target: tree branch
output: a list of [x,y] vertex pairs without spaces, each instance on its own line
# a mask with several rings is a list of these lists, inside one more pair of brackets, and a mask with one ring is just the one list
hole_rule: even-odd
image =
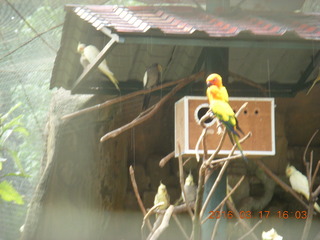
[[184,81],[182,81],[176,86],[164,97],[157,103],[151,111],[146,114],[142,116],[139,116],[131,122],[121,127],[110,132],[103,136],[100,140],[100,142],[103,142],[111,138],[113,138],[124,132],[140,124],[148,119],[156,113],[163,104],[167,101],[177,92],[191,82],[196,80],[199,78],[203,77],[204,73],[203,72],[199,72],[187,78],[183,79],[180,79]]

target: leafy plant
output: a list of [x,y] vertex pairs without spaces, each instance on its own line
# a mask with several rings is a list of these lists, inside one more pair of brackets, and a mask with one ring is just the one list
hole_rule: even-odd
[[[18,172],[12,173],[8,173],[0,176],[0,180],[8,176],[16,176],[27,177],[20,160],[18,153],[12,146],[8,147],[8,139],[13,137],[16,133],[18,137],[22,136],[26,136],[29,134],[23,125],[21,121],[23,115],[19,115],[11,119],[9,118],[12,114],[21,104],[20,102],[14,106],[5,114],[0,114],[0,171],[4,170],[3,169],[3,164],[8,160],[8,156],[9,158],[14,161],[15,165],[18,169]],[[13,202],[17,204],[24,204],[22,196],[18,193],[14,187],[11,182],[4,180],[0,182],[0,198],[5,201],[9,202]]]

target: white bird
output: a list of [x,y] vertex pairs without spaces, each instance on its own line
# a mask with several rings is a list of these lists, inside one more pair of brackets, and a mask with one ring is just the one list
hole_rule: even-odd
[[281,240],[284,238],[278,234],[277,233],[275,229],[273,228],[267,232],[263,231],[262,234],[262,240]]
[[[158,85],[160,84],[162,72],[162,67],[159,63],[155,63],[150,66],[147,69],[144,75],[143,80],[143,85],[144,89],[150,89]],[[144,95],[144,98],[142,108],[143,111],[147,109],[149,104],[150,98],[150,93],[148,93]]]
[[[81,43],[79,43],[77,48],[77,52],[81,54],[80,61],[80,62],[84,69],[85,68],[91,63],[95,60],[99,53],[99,52],[98,48],[92,45],[90,45],[86,46],[85,44]],[[120,90],[120,89],[118,85],[119,83],[117,79],[115,77],[113,73],[109,68],[105,59],[99,64],[98,68],[103,74],[107,76],[114,85],[119,92]]]
[[187,198],[188,202],[194,202],[196,199],[197,191],[197,187],[194,182],[193,177],[190,171],[189,174],[186,179],[185,182],[184,187],[184,191],[186,195],[186,199],[183,193],[182,191],[182,198],[185,203]]
[[[286,169],[286,176],[290,178],[289,179],[292,189],[298,193],[302,194],[308,201],[309,199],[309,186],[308,181],[306,176],[304,175],[293,166],[288,165]],[[320,213],[320,208],[318,204],[316,202],[314,205],[315,210]]]

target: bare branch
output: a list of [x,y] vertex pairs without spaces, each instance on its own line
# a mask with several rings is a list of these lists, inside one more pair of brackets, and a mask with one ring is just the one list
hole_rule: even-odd
[[209,194],[208,194],[206,199],[204,203],[200,212],[200,214],[199,218],[201,219],[203,217],[204,211],[205,211],[210,200],[213,195],[213,194],[217,187],[229,163],[229,161],[226,161],[223,165],[213,185],[210,190]]
[[[140,208],[144,216],[147,214],[146,210],[144,206],[140,196],[139,193],[137,184],[135,178],[134,174],[134,170],[132,166],[130,166],[129,169],[131,182],[133,187],[134,192],[138,202]],[[150,221],[148,220],[147,224],[150,230],[152,230],[152,227]]]
[[175,152],[174,151],[170,153],[166,156],[160,160],[159,165],[162,169],[168,161],[174,157]]
[[313,186],[317,175],[320,167],[320,159],[317,164],[314,172],[312,178],[311,182],[311,186]]
[[178,218],[175,214],[173,214],[173,218],[181,231],[186,240],[189,240],[189,238],[186,232],[180,222]]
[[249,237],[249,233],[250,234],[254,231],[256,227],[262,223],[262,220],[259,220],[248,232],[238,239],[239,240],[247,239],[246,238],[248,235]]
[[134,127],[140,124],[148,119],[156,113],[163,104],[167,101],[177,92],[185,86],[191,82],[203,76],[204,75],[203,71],[193,75],[187,78],[186,78],[176,86],[164,97],[159,101],[151,111],[144,115],[135,119],[131,122],[121,127],[110,132],[103,136],[100,140],[100,142],[103,142],[109,139],[117,136],[125,131]]
[[[239,180],[237,183],[232,189],[220,203],[213,211],[213,212],[217,211],[217,209],[221,207],[228,199],[240,185],[244,179],[245,178],[244,174]],[[208,220],[210,215],[209,215],[200,223],[203,224]]]
[[171,216],[173,212],[174,206],[172,205],[170,205],[168,209],[167,209],[162,221],[160,225],[151,236],[148,237],[149,240],[155,240],[159,238],[159,237],[163,232],[169,225],[169,223]]
[[[215,223],[212,233],[211,238],[211,240],[214,240],[214,238],[216,234],[218,228],[221,218],[218,218],[216,222]],[[222,209],[224,205],[223,203],[220,208],[220,212],[222,212]]]
[[96,110],[102,109],[109,106],[119,102],[123,102],[124,101],[140,95],[150,93],[158,90],[161,89],[186,82],[189,83],[190,77],[192,80],[190,81],[193,81],[204,76],[204,72],[200,72],[198,73],[193,75],[188,78],[185,78],[174,81],[171,81],[167,83],[154,87],[150,89],[144,89],[128,94],[124,96],[120,96],[116,98],[107,101],[101,104],[97,104],[97,105],[80,110],[70,114],[68,114],[62,117],[62,121],[63,120],[75,117],[82,114],[90,112]]
[[178,142],[178,148],[179,154],[178,158],[179,164],[179,175],[181,191],[184,197],[188,212],[192,220],[193,217],[193,214],[189,205],[189,201],[186,195],[186,193],[184,187],[184,179],[183,164],[182,160],[180,144]]
[[[249,232],[251,229],[249,225],[242,219],[241,220],[240,215],[239,213],[232,203],[228,200],[226,202],[228,207],[232,212],[238,220],[241,225],[242,225],[245,230]],[[253,231],[251,231],[251,235],[255,240],[259,240],[257,236],[255,235]]]

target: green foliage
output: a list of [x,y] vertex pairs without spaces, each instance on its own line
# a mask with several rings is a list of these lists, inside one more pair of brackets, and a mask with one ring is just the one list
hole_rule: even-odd
[[[8,160],[8,156],[13,160],[18,171],[17,173],[10,173],[0,176],[2,178],[9,176],[19,176],[26,177],[26,175],[22,165],[17,150],[13,149],[11,143],[9,148],[9,138],[11,139],[14,137],[20,138],[22,136],[28,136],[29,132],[25,129],[21,121],[23,115],[19,115],[10,119],[10,117],[15,110],[22,104],[20,102],[14,106],[5,114],[0,114],[0,172],[3,168],[3,164]],[[10,182],[5,180],[0,182],[0,198],[6,201],[11,201],[17,204],[24,204],[22,196],[18,193]]]
[[0,181],[0,198],[1,198],[5,201],[9,202],[13,202],[20,205],[24,204],[23,198],[22,197],[15,189],[10,182],[6,181],[2,181],[1,183]]

